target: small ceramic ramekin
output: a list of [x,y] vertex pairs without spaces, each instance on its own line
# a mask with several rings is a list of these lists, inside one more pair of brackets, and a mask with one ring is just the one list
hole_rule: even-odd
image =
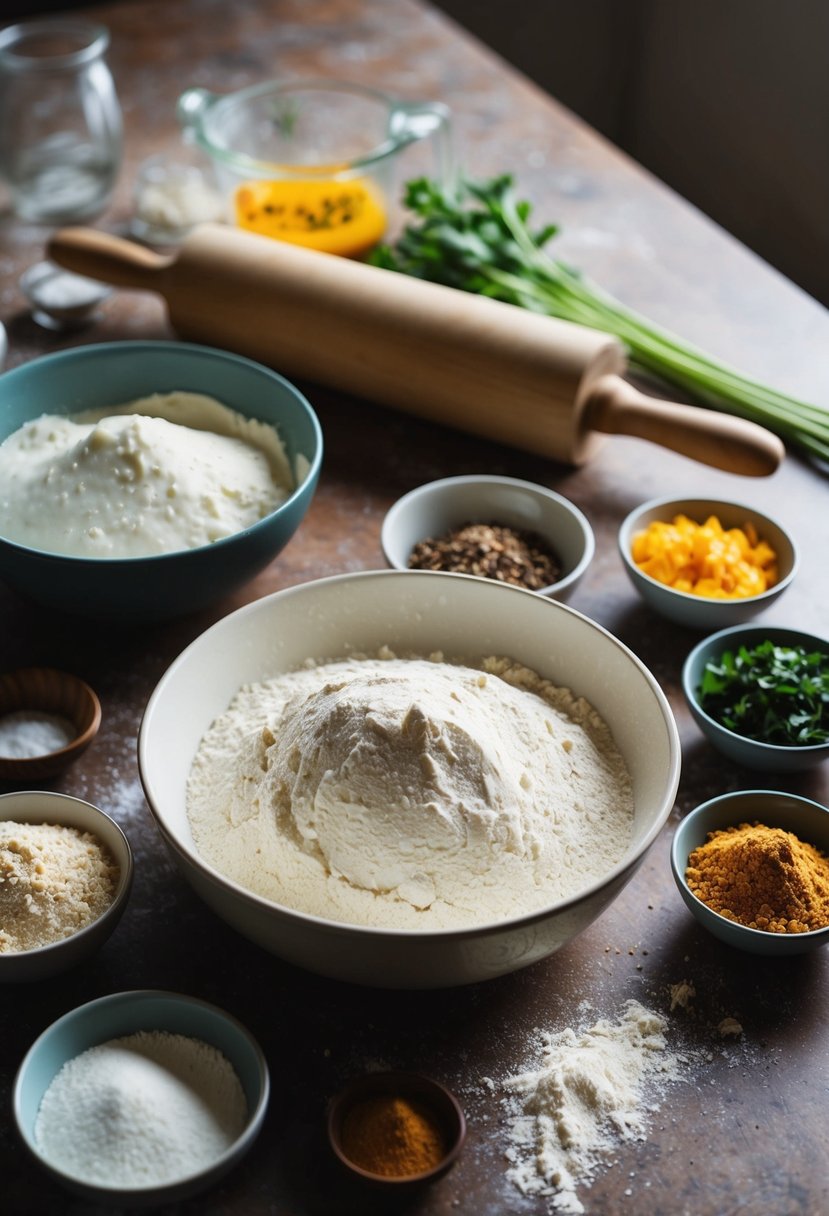
[[498,524],[540,536],[559,560],[562,574],[552,583],[540,589],[537,593],[563,602],[568,600],[591,563],[595,549],[594,533],[585,515],[565,497],[540,485],[514,478],[483,474],[446,478],[417,487],[398,500],[386,514],[381,531],[381,543],[388,565],[399,570],[409,570],[409,559],[415,545],[423,539],[440,537],[467,523]]
[[45,979],[79,964],[97,951],[114,931],[127,905],[133,878],[133,860],[128,840],[116,822],[101,810],[79,799],[54,791],[20,791],[0,795],[0,821],[27,824],[57,824],[75,828],[93,835],[107,848],[118,866],[119,874],[114,897],[108,908],[88,926],[54,943],[32,950],[0,953],[0,982],[24,982]]
[[[462,1108],[452,1092],[437,1081],[418,1073],[392,1071],[366,1074],[347,1085],[329,1104],[327,1123],[329,1142],[334,1153],[342,1165],[352,1176],[370,1184],[398,1192],[403,1188],[416,1187],[432,1181],[446,1172],[456,1161],[462,1149],[466,1133],[466,1122]],[[373,1172],[361,1166],[349,1157],[347,1143],[344,1139],[343,1128],[349,1112],[362,1102],[378,1097],[394,1097],[404,1099],[427,1111],[440,1132],[445,1149],[443,1156],[432,1168],[414,1174],[392,1175]]]
[[[778,599],[790,585],[795,576],[799,560],[794,540],[781,525],[753,507],[722,500],[662,498],[643,503],[625,518],[618,533],[618,546],[623,565],[635,589],[652,609],[667,619],[685,627],[702,631],[721,629],[748,621]],[[670,522],[680,513],[700,524],[714,514],[725,529],[742,528],[750,522],[760,539],[767,541],[777,554],[778,580],[771,588],[759,595],[728,599],[712,598],[678,590],[644,573],[632,559],[633,538],[654,522]]]
[[682,685],[685,697],[695,722],[711,744],[727,758],[747,769],[764,772],[796,772],[808,770],[829,759],[829,742],[802,746],[765,743],[736,733],[707,713],[700,702],[700,685],[707,662],[720,658],[726,651],[737,652],[742,645],[752,649],[767,640],[779,646],[802,647],[808,651],[825,654],[829,663],[829,640],[795,630],[772,626],[744,625],[721,630],[698,643],[687,656],[682,671]]
[[0,716],[27,711],[51,714],[66,719],[74,728],[74,736],[60,749],[33,756],[0,756],[0,779],[18,783],[51,778],[70,766],[87,748],[97,734],[101,720],[101,706],[96,693],[86,682],[70,673],[42,667],[28,667],[0,675]]
[[717,913],[691,892],[685,876],[691,853],[705,842],[710,832],[735,827],[747,822],[759,822],[768,827],[784,829],[825,854],[829,854],[829,809],[808,799],[782,792],[767,790],[748,790],[725,794],[703,803],[688,814],[677,829],[672,842],[671,865],[675,882],[686,905],[702,926],[726,944],[751,953],[781,957],[800,954],[829,944],[829,926],[804,933],[774,933],[750,928]]
[[[269,1096],[269,1072],[261,1048],[245,1027],[225,1011],[189,995],[153,990],[138,990],[112,994],[73,1009],[51,1025],[34,1042],[19,1067],[13,1088],[13,1113],[19,1135],[32,1158],[58,1182],[84,1199],[117,1207],[148,1207],[176,1203],[207,1189],[236,1165],[252,1146],[263,1124]],[[44,1094],[63,1065],[94,1046],[142,1031],[161,1031],[195,1038],[218,1049],[232,1065],[241,1083],[248,1109],[247,1123],[236,1141],[208,1167],[167,1185],[132,1188],[103,1187],[81,1180],[52,1164],[44,1155],[35,1138],[35,1123]]]

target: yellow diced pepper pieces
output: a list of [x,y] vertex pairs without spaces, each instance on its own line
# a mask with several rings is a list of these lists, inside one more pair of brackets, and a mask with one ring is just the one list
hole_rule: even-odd
[[710,598],[737,598],[760,595],[778,581],[777,555],[769,543],[759,538],[753,525],[748,522],[741,528],[724,529],[718,517],[712,514],[702,525],[678,513],[671,522],[654,521],[643,531],[634,536],[631,547],[633,561],[645,573],[656,580],[677,590]]

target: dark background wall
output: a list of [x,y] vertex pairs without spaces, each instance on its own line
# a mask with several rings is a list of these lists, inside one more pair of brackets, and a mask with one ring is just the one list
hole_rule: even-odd
[[[829,306],[829,3],[825,0],[433,0],[450,15],[818,299]],[[73,0],[0,0],[0,18],[9,19],[78,6]],[[228,20],[232,20],[233,2],[228,0]]]
[[578,114],[821,301],[829,305],[829,4],[824,0],[526,0],[436,0],[441,7]]

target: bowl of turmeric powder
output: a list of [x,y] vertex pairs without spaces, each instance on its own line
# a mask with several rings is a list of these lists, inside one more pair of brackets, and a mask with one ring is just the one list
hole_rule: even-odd
[[829,943],[829,809],[814,801],[782,791],[747,790],[720,795],[700,805],[687,815],[675,832],[671,854],[672,873],[685,904],[706,929],[725,943],[752,953],[778,956],[804,953]]
[[717,500],[664,498],[643,503],[625,518],[618,533],[619,553],[632,584],[650,608],[671,621],[691,629],[716,630],[743,623],[764,610],[784,592],[796,575],[798,555],[794,540],[784,527],[753,507],[734,502]]
[[350,1082],[329,1104],[327,1124],[330,1146],[343,1168],[354,1178],[371,1185],[398,1189],[419,1186],[434,1180],[450,1168],[460,1154],[466,1134],[465,1115],[453,1093],[440,1083],[422,1074],[400,1071],[369,1073]]

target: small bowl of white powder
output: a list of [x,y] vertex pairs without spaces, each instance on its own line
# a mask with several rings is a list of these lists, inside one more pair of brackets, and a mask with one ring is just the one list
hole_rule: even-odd
[[70,673],[43,667],[27,667],[0,675],[0,779],[20,784],[54,777],[75,761],[91,743],[98,731],[101,719],[101,706],[96,693],[85,681]]
[[261,1048],[245,1027],[223,1010],[187,995],[153,990],[115,993],[75,1008],[46,1029],[34,1043],[20,1065],[13,1090],[14,1117],[24,1144],[38,1164],[68,1189],[88,1199],[122,1208],[175,1203],[208,1188],[240,1161],[253,1144],[264,1120],[269,1094],[269,1073]]
[[48,261],[43,261],[29,268],[20,279],[21,288],[31,302],[33,319],[44,328],[57,331],[72,330],[84,327],[96,318],[98,306],[111,294],[111,287],[87,277],[71,273]]
[[115,929],[127,904],[132,883],[133,863],[130,845],[118,824],[103,811],[79,799],[58,792],[29,790],[0,795],[0,983],[41,980],[80,964],[102,947]]

